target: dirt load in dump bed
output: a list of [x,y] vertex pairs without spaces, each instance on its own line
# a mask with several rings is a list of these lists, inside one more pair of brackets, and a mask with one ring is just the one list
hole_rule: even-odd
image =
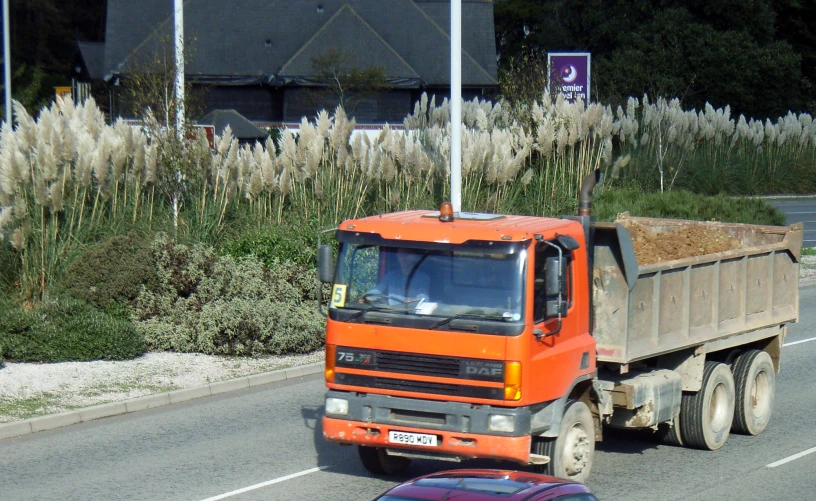
[[646,265],[666,261],[722,252],[742,248],[742,243],[722,231],[710,229],[700,226],[693,226],[664,233],[655,233],[636,222],[621,219],[620,223],[629,230],[632,236],[635,251],[639,265]]

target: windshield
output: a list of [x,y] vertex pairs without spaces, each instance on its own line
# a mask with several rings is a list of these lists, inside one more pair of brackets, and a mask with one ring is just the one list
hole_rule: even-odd
[[[409,325],[421,328],[455,329],[461,320],[471,326],[485,322],[519,324],[523,317],[523,281],[526,251],[520,245],[428,245],[421,248],[417,242],[382,242],[372,243],[345,242],[341,244],[330,310],[335,312],[334,319],[346,321],[359,321],[360,317],[372,312],[396,316],[387,322],[392,325]],[[415,323],[417,316],[426,319],[420,326]],[[480,326],[477,331],[486,330]]]

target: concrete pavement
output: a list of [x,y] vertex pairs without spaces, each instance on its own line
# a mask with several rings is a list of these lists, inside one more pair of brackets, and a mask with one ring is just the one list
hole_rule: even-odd
[[[233,501],[318,499],[328,501],[370,500],[390,486],[425,473],[463,467],[519,468],[513,464],[471,460],[460,464],[435,461],[415,461],[403,476],[388,478],[371,476],[361,465],[355,449],[331,444],[322,439],[321,412],[325,389],[321,376],[317,374],[205,398],[0,441],[0,499],[58,500],[91,499]],[[816,490],[816,454],[805,455],[773,469],[769,465],[816,447],[812,409],[816,407],[816,375],[812,368],[816,347],[812,325],[816,324],[816,288],[801,289],[802,320],[791,327],[783,349],[782,370],[777,379],[776,403],[769,428],[759,437],[732,435],[722,449],[712,452],[660,445],[649,433],[610,430],[598,446],[594,468],[588,483],[601,500],[656,499],[666,500],[759,499],[795,500],[810,499]]]

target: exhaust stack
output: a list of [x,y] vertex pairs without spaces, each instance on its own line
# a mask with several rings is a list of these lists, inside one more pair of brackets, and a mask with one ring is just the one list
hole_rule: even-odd
[[601,174],[600,169],[596,169],[586,177],[583,182],[580,190],[578,215],[567,218],[573,220],[580,222],[583,228],[585,237],[588,269],[589,302],[589,322],[590,332],[594,331],[594,316],[591,312],[593,311],[593,293],[594,283],[593,278],[595,243],[595,219],[592,213],[592,202],[594,189],[601,180]]
[[592,206],[593,190],[600,181],[601,175],[600,169],[596,169],[584,179],[580,191],[578,216],[592,216]]

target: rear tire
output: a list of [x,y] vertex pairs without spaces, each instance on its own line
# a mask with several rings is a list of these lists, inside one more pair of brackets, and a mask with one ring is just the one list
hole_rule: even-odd
[[729,435],[734,415],[735,401],[735,386],[734,379],[728,366],[722,363],[711,361],[705,363],[701,389],[693,394],[683,393],[680,416],[680,431],[683,444],[688,447],[711,450],[717,450],[723,446]]
[[732,428],[734,432],[750,435],[759,435],[767,426],[771,416],[774,402],[775,386],[775,373],[771,358],[767,352],[759,350],[750,350],[740,355],[733,364],[733,369],[736,391],[735,410]]
[[411,463],[411,459],[397,456],[391,456],[387,454],[385,449],[380,447],[376,447],[358,446],[358,453],[363,466],[370,472],[376,475],[395,475],[404,472]]
[[545,465],[538,465],[533,468],[536,472],[557,477],[570,479],[583,483],[587,480],[591,471],[594,456],[595,444],[595,426],[591,412],[586,404],[581,401],[569,401],[566,407],[561,422],[558,438],[545,438],[533,437],[532,450],[534,454],[550,456],[550,462]]

